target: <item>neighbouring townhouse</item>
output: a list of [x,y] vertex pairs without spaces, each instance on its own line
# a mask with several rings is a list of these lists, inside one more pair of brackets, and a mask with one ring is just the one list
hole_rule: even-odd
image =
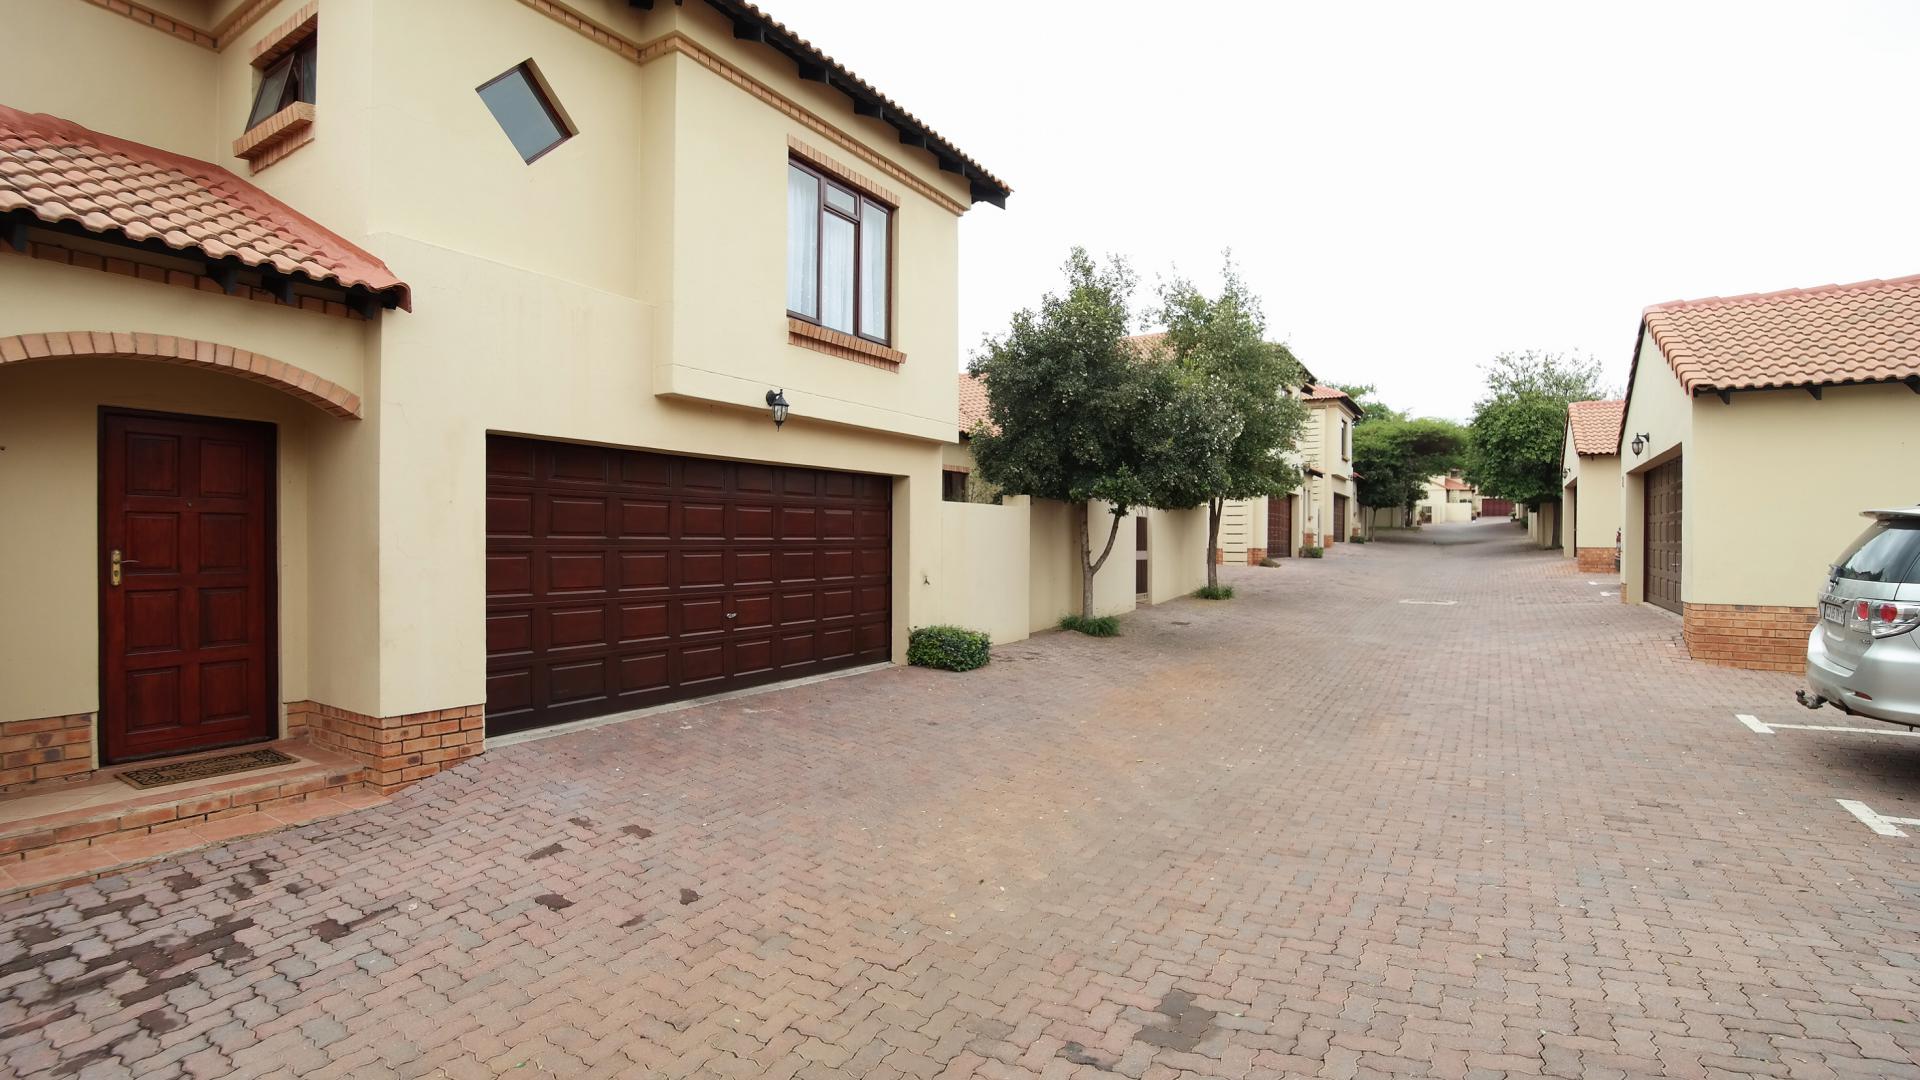
[[1656,605],[1681,615],[1688,650],[1696,658],[1739,667],[1799,671],[1828,565],[1862,529],[1860,510],[1911,504],[1918,498],[1913,463],[1920,452],[1920,276],[1654,305],[1643,312],[1617,446],[1623,477],[1622,599]]
[[1315,384],[1304,389],[1304,401],[1310,411],[1300,447],[1305,471],[1301,501],[1303,546],[1328,546],[1347,541],[1355,513],[1355,478],[1352,468],[1352,437],[1354,425],[1364,413],[1347,393],[1331,386]]
[[1477,515],[1474,503],[1477,492],[1473,486],[1456,475],[1431,476],[1426,483],[1423,498],[1415,505],[1418,524],[1465,522],[1474,520]]
[[[1216,559],[1223,563],[1258,565],[1268,559],[1293,558],[1313,533],[1311,509],[1312,487],[1304,481],[1325,472],[1313,464],[1307,448],[1311,445],[1316,453],[1324,443],[1324,417],[1311,396],[1317,385],[1316,377],[1302,365],[1303,385],[1287,389],[1288,396],[1308,404],[1309,412],[1298,446],[1285,456],[1302,469],[1303,485],[1284,496],[1226,501],[1223,505]],[[1352,488],[1349,482],[1346,494],[1351,496]]]
[[1569,406],[1563,452],[1564,487],[1561,508],[1566,520],[1561,530],[1565,556],[1576,560],[1580,571],[1592,573],[1614,573],[1618,567],[1618,531],[1621,527],[1619,437],[1625,400],[1572,402]]
[[[1014,641],[1055,626],[1063,615],[1080,611],[1081,573],[1070,504],[1019,496],[1001,496],[976,475],[969,442],[971,432],[989,421],[987,387],[970,373],[958,374],[959,438],[944,449],[943,559],[937,608],[951,621],[989,632],[995,643]],[[1094,578],[1094,607],[1097,615],[1116,615],[1188,595],[1206,581],[1206,509],[1202,507],[1182,510],[1137,509],[1123,519],[1111,553]],[[1088,509],[1089,536],[1097,555],[1112,523],[1104,503]]]
[[0,789],[76,780],[102,766],[297,736],[354,764],[354,777],[388,790],[481,751],[484,739],[777,680],[902,659],[909,626],[965,616],[942,607],[943,457],[955,437],[958,219],[976,202],[1004,205],[1009,187],[911,113],[748,2],[622,0],[37,0],[9,11],[10,56],[0,79],[0,500],[13,527],[0,531]]

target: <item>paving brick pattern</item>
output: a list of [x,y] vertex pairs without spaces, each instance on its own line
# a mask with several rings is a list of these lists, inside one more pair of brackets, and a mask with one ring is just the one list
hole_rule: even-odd
[[1270,569],[1226,567],[1233,602],[1181,601],[1131,615],[1113,641],[1052,634],[998,650],[992,666],[966,675],[892,669],[497,750],[369,809],[0,908],[0,1073],[27,1076],[626,1076],[1335,1077],[1920,1076],[1920,841],[1875,836],[1832,802],[1845,796],[1897,813],[1920,797],[1920,739],[1745,730],[1734,712],[1791,721],[1790,676],[1711,667],[1686,659],[1677,617],[1620,602],[1503,522],[1449,525]]

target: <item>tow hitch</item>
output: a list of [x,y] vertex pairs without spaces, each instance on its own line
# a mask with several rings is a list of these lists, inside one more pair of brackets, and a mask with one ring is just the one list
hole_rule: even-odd
[[1805,688],[1795,691],[1795,697],[1799,704],[1810,710],[1818,710],[1829,702],[1824,697],[1809,693]]

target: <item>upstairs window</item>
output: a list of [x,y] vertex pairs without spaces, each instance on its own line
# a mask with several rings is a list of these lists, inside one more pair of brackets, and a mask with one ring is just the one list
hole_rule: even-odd
[[884,345],[890,340],[891,209],[843,184],[798,163],[790,162],[788,177],[788,311],[791,316]]
[[531,163],[571,137],[574,132],[554,101],[532,61],[528,60],[478,87],[476,91],[526,163]]
[[1349,422],[1343,419],[1340,428],[1340,442],[1342,461],[1351,460],[1349,433]]
[[266,68],[261,79],[246,126],[250,130],[297,102],[315,103],[316,96],[317,34],[309,34],[286,54]]

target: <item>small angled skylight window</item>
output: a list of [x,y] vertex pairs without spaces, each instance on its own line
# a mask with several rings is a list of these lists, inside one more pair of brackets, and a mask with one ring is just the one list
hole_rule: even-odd
[[553,102],[533,63],[530,59],[478,87],[479,95],[525,161],[531,163],[574,134],[564,116]]

